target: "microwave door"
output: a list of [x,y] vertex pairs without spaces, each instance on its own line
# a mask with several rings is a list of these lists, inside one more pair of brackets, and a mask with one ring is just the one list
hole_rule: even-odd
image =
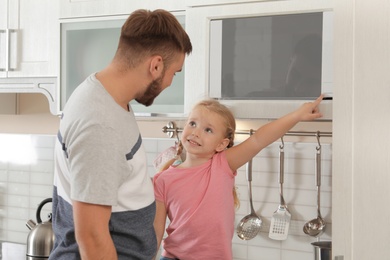
[[222,47],[221,49],[222,43],[222,20],[212,20],[210,23],[210,50],[209,48],[210,53],[209,58],[210,56],[209,64],[210,68],[209,69],[209,94],[210,98],[214,98],[219,99],[222,97]]

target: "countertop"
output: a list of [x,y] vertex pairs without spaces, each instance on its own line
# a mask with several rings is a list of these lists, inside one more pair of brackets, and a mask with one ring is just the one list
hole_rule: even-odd
[[1,241],[0,243],[1,247],[0,258],[2,260],[25,260],[26,258],[26,245],[24,244],[15,243],[11,242]]

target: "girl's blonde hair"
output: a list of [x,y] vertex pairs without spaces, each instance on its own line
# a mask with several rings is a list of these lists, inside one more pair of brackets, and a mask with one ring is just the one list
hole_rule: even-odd
[[[225,134],[225,138],[229,138],[229,143],[227,146],[228,149],[234,145],[234,141],[236,126],[236,124],[234,116],[230,109],[216,100],[211,99],[207,99],[199,102],[193,108],[193,109],[201,107],[206,109],[211,112],[215,113],[222,117],[224,120],[226,130]],[[178,145],[177,157],[167,162],[162,168],[162,170],[168,169],[176,160],[181,154],[183,150],[183,147],[180,141]],[[233,192],[234,204],[237,209],[240,204],[236,190],[236,187],[233,187]]]

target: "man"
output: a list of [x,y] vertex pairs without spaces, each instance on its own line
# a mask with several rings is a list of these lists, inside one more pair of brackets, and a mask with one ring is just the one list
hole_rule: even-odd
[[53,199],[53,227],[55,234],[55,244],[49,259],[54,260],[95,259],[152,259],[156,253],[157,246],[153,225],[155,213],[155,203],[152,184],[147,172],[146,155],[143,148],[141,136],[129,102],[134,99],[147,106],[151,105],[158,94],[170,85],[175,74],[181,71],[186,55],[191,53],[192,47],[189,37],[173,15],[163,10],[148,11],[144,10],[137,10],[130,15],[122,28],[117,51],[112,61],[105,69],[89,76],[74,92],[68,101],[62,115],[56,147],[56,157]]

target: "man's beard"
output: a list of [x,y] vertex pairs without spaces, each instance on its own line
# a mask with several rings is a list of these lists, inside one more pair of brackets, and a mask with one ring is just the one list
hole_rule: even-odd
[[142,96],[140,97],[135,99],[137,102],[146,106],[149,106],[153,104],[155,98],[160,94],[162,90],[162,85],[161,87],[163,77],[164,76],[152,81],[148,86],[146,90]]

